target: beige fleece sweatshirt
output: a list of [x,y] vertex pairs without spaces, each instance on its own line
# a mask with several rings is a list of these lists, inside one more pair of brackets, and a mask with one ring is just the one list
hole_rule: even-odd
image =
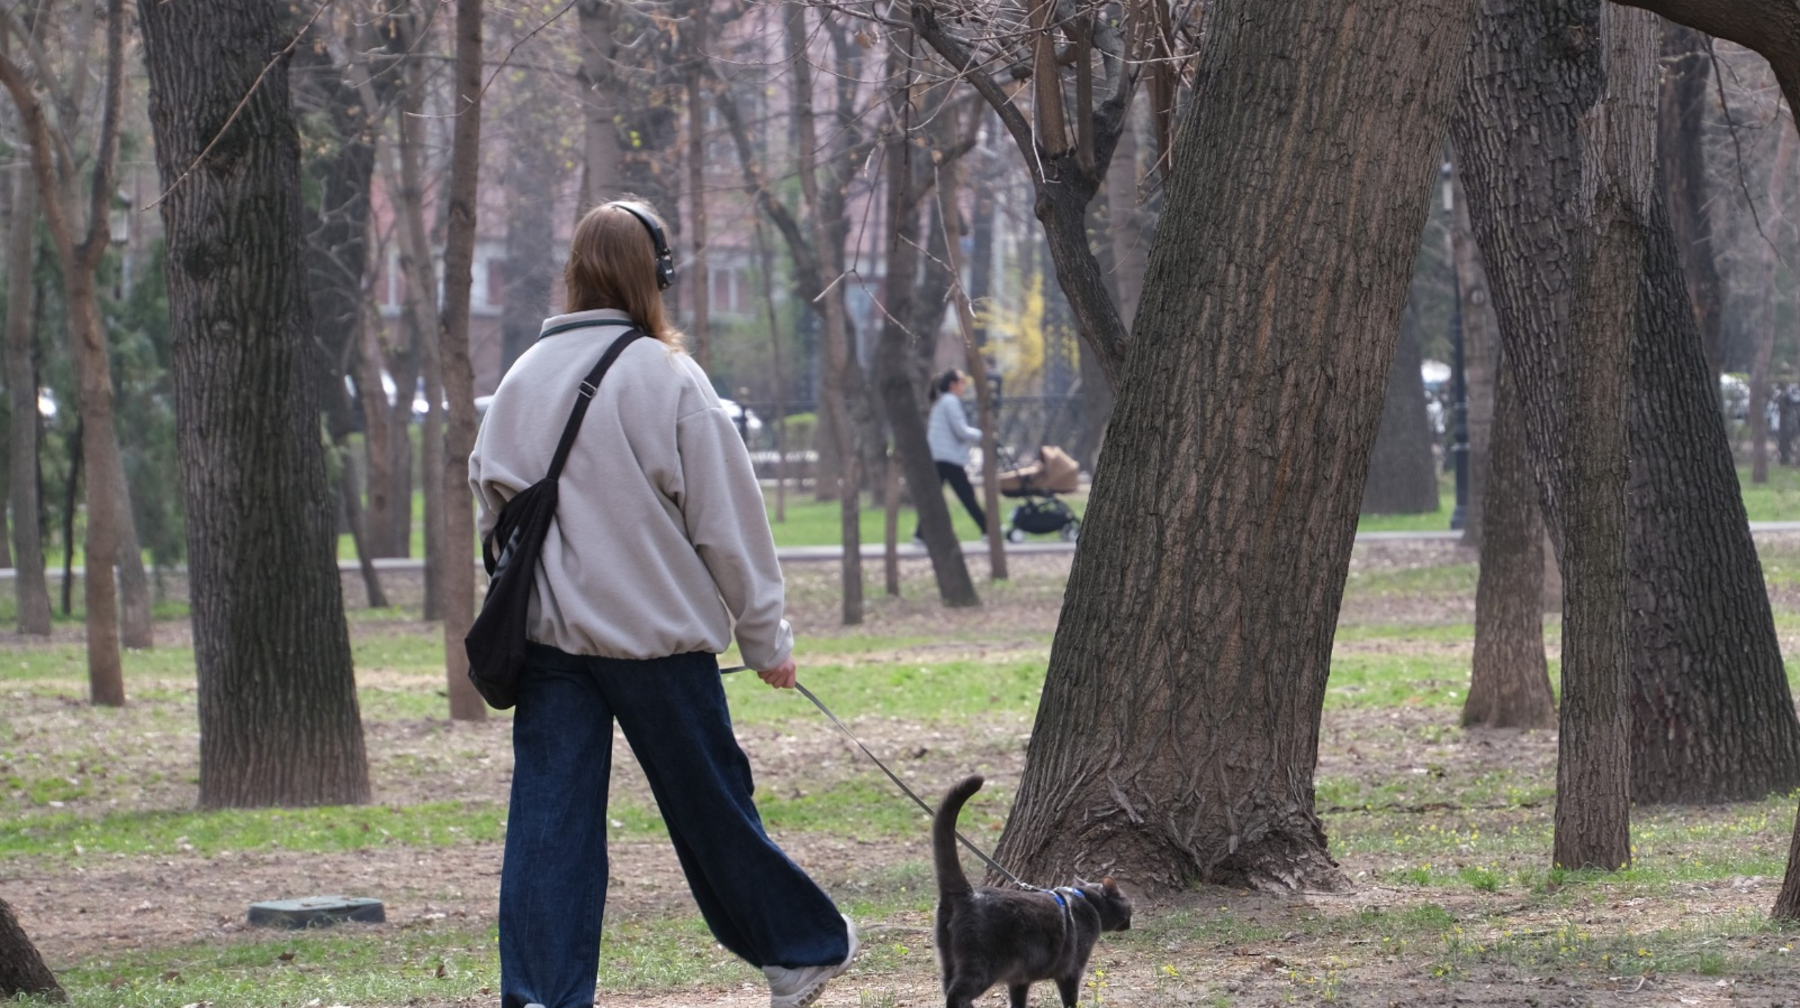
[[[745,663],[759,670],[779,665],[792,651],[792,633],[783,616],[783,582],[760,491],[746,448],[706,377],[691,357],[652,338],[640,338],[625,349],[600,384],[560,476],[557,518],[544,544],[531,611],[531,639],[573,653],[640,660],[696,651],[723,652],[735,632]],[[502,504],[545,475],[581,383],[606,348],[630,326],[621,311],[590,311],[548,318],[543,329],[578,320],[610,322],[540,338],[505,374],[481,425],[468,466],[482,534],[492,528]]]

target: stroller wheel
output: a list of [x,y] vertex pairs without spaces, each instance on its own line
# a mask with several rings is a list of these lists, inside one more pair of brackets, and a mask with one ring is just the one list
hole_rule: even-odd
[[1077,541],[1081,524],[1079,519],[1072,518],[1060,531],[1060,535],[1063,540],[1069,542],[1073,542]]
[[1025,533],[1021,530],[1015,527],[1007,527],[1005,534],[1006,540],[1013,543],[1022,543],[1025,539]]

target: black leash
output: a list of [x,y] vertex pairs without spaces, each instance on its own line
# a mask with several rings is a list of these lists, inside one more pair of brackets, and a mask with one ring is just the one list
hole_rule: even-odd
[[[836,715],[805,686],[796,681],[795,688],[813,704],[821,713],[862,751],[906,795],[930,816],[935,817],[935,810],[903,781],[878,757],[861,742]],[[955,831],[956,839],[989,867],[1022,888],[1035,891],[1050,892],[1022,881],[959,832]],[[748,670],[748,665],[721,669],[722,674]]]

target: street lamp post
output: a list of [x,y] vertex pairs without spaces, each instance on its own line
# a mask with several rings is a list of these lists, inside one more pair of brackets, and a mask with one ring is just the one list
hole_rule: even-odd
[[1452,350],[1450,419],[1452,432],[1450,456],[1453,469],[1455,502],[1450,521],[1450,530],[1463,530],[1466,522],[1469,482],[1468,464],[1469,460],[1468,413],[1460,286],[1456,269],[1452,163],[1444,161],[1441,170],[1444,208],[1448,217],[1447,231],[1450,254],[1452,304],[1449,322],[1449,336]]
[[109,236],[111,243],[121,249],[121,261],[119,274],[114,289],[114,300],[121,300],[130,293],[131,277],[131,215],[133,203],[128,194],[121,190],[115,194],[109,214]]

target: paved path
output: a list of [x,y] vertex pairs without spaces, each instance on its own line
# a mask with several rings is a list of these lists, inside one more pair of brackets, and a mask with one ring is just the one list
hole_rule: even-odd
[[[1359,532],[1356,537],[1357,542],[1456,540],[1462,537],[1461,531],[1441,530]],[[784,547],[778,549],[778,557],[783,563],[831,562],[840,559],[841,550],[837,545]],[[1007,543],[1006,550],[1009,555],[1072,553],[1076,544],[1051,537],[1034,537],[1020,543]],[[374,565],[378,571],[422,569],[423,561],[417,558],[375,559]],[[1800,521],[1750,522],[1752,533],[1800,532]],[[921,544],[908,540],[897,547],[900,558],[924,558],[928,555]],[[864,543],[861,549],[864,560],[881,560],[885,554],[885,545]],[[961,542],[965,555],[984,555],[989,547],[984,539]],[[356,560],[342,560],[339,568],[348,574],[360,570]],[[0,568],[0,582],[11,580],[15,574],[12,568]],[[51,580],[59,580],[61,572],[59,567],[46,570]],[[83,569],[75,568],[75,574],[80,575]]]

